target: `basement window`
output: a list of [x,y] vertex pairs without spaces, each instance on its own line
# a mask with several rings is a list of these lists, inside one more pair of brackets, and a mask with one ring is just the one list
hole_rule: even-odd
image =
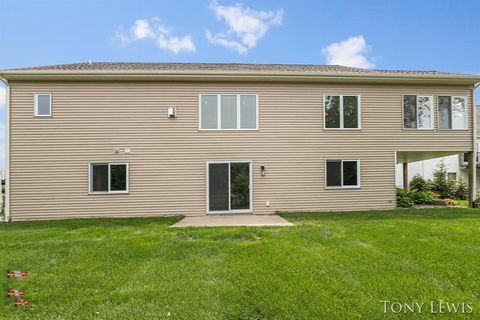
[[47,117],[51,116],[51,93],[35,93],[34,96],[34,115],[38,117]]
[[89,163],[89,193],[93,194],[98,193],[128,193],[128,163]]
[[467,129],[467,98],[463,96],[438,96],[439,127],[439,129]]
[[360,160],[326,160],[326,188],[356,188],[360,187]]

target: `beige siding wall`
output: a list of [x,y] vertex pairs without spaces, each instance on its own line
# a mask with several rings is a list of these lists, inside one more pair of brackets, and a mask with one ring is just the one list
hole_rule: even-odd
[[[417,87],[401,85],[291,84],[237,83],[11,83],[11,216],[13,220],[98,216],[104,217],[162,215],[170,214],[203,215],[206,209],[206,160],[253,160],[254,214],[268,214],[280,210],[338,210],[394,208],[395,150],[443,150],[472,151],[472,117],[469,113],[469,131],[402,131],[402,93],[467,95],[471,109],[471,90],[465,87]],[[259,131],[199,132],[198,127],[198,95],[205,92],[259,93]],[[362,131],[323,131],[322,99],[324,93],[359,93],[362,101]],[[123,161],[130,163],[130,194],[88,195],[88,162]],[[361,188],[353,190],[324,190],[324,163],[325,159],[361,159]],[[53,118],[33,118],[33,92],[51,92],[53,97]],[[167,106],[178,106],[178,118],[167,119]],[[114,154],[114,148],[131,148],[131,154]],[[266,166],[266,176],[260,176],[260,165]],[[437,113],[435,107],[435,126],[437,126]]]

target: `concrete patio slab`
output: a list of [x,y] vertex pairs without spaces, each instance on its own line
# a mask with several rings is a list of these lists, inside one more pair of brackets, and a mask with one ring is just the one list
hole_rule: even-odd
[[181,227],[214,227],[237,226],[294,226],[294,224],[283,218],[277,215],[254,215],[250,214],[246,215],[233,214],[231,215],[212,215],[202,216],[186,217],[171,226],[172,228]]

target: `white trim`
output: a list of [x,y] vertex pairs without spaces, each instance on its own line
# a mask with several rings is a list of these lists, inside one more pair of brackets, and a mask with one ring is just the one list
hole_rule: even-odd
[[[201,131],[259,131],[259,93],[233,93],[223,92],[221,93],[200,93],[198,96],[198,130]],[[232,95],[237,96],[237,128],[225,129],[221,128],[221,95]],[[241,121],[240,118],[241,113],[240,96],[247,95],[255,96],[256,102],[256,128],[240,128]],[[202,96],[206,95],[204,96],[217,96],[217,128],[213,129],[202,129]]]
[[[431,94],[408,93],[404,93],[401,97],[401,101],[402,121],[402,129],[406,131],[419,131],[417,130],[426,131],[434,131],[435,129],[435,112],[434,99],[435,95]],[[431,99],[431,127],[429,128],[419,128],[418,105],[418,98],[420,97],[430,97]],[[405,128],[404,100],[404,96],[415,96],[416,98],[416,128]],[[437,100],[437,105],[438,103],[438,98]]]
[[7,85],[6,90],[6,124],[5,141],[6,139],[5,148],[5,164],[6,168],[5,173],[5,218],[6,222],[9,222],[11,217],[10,212],[10,111],[10,85],[6,82]]
[[[125,194],[129,193],[129,163],[127,162],[89,162],[88,165],[88,195],[107,194]],[[101,164],[109,166],[108,167],[108,191],[93,191],[91,190],[92,182],[92,165],[103,165]],[[110,176],[111,168],[112,165],[125,165],[126,167],[126,190],[112,191],[111,188],[111,180]]]
[[[224,214],[247,213],[253,213],[253,160],[207,160],[206,163],[206,214]],[[210,211],[209,204],[209,164],[228,164],[228,200],[228,206],[229,210],[215,211]],[[231,192],[230,171],[230,167],[231,163],[248,163],[249,165],[249,209],[238,209],[232,210],[230,201],[231,197]]]
[[[469,111],[468,102],[469,104],[468,96],[464,95],[439,94],[437,94],[437,106],[438,118],[437,123],[439,132],[440,131],[465,131],[469,130],[468,125],[469,114],[468,109]],[[452,120],[451,118],[452,124],[452,128],[440,128],[440,118],[439,101],[438,97],[450,97],[451,101],[450,105],[450,109]],[[464,123],[465,127],[463,128],[453,128],[453,102],[454,98],[464,98],[465,100],[465,118]],[[475,123],[475,109],[474,108],[473,118]],[[473,131],[475,131],[477,127],[473,126]],[[473,103],[474,107],[475,107],[475,103]]]
[[[34,93],[34,116],[37,117],[51,117],[52,115],[52,93],[48,92],[38,92]],[[48,96],[49,96],[49,114],[38,114],[38,97],[43,95]]]
[[[347,158],[343,159],[325,159],[324,162],[324,188],[327,189],[360,189],[361,187],[361,163],[360,159],[352,159]],[[341,163],[341,169],[340,167],[341,173],[340,171],[341,175],[340,179],[341,181],[341,186],[327,186],[327,162],[329,161],[340,161]],[[345,161],[350,161],[351,162],[356,161],[357,163],[357,185],[351,185],[344,186],[343,183],[343,162]]]
[[[361,114],[362,110],[361,103],[362,105],[361,98],[361,94],[353,93],[323,93],[323,106],[322,110],[323,118],[323,130],[329,130],[336,131],[334,130],[348,131],[353,130],[357,131],[362,130],[362,118]],[[339,112],[340,118],[340,128],[327,128],[326,125],[325,109],[326,105],[326,96],[339,96],[339,100],[340,108]],[[358,101],[357,110],[357,122],[358,128],[344,128],[343,99],[344,96],[356,96]]]
[[[475,92],[476,90],[476,86],[473,86],[472,93],[472,127],[473,134],[472,132],[473,144],[473,156],[475,165],[474,165],[472,177],[472,189],[471,191],[472,195],[471,199],[476,202],[477,196],[477,169],[478,161],[477,159],[478,145],[476,129],[477,128],[476,109],[476,96]],[[468,127],[468,119],[467,121],[467,129]],[[472,204],[469,204],[469,208],[470,206]],[[467,114],[468,117],[468,111]],[[468,107],[468,102],[467,105]]]

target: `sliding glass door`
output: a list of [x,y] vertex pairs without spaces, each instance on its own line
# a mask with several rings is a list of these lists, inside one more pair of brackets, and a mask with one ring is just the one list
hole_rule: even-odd
[[207,193],[207,208],[209,213],[230,213],[251,212],[251,162],[241,161],[213,161],[207,163]]

